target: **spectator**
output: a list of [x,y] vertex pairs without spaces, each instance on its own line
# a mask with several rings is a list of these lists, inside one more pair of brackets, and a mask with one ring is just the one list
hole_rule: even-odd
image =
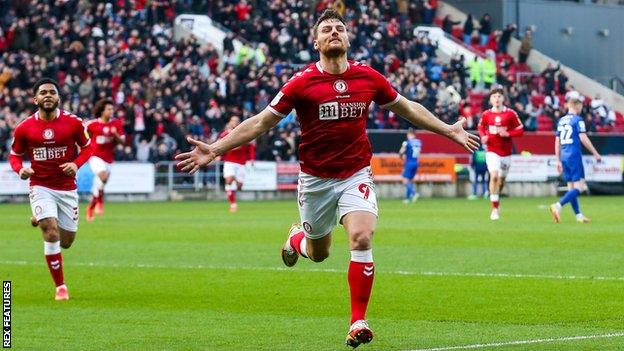
[[561,94],[565,93],[566,91],[566,87],[568,80],[568,78],[563,69],[560,69],[559,72],[557,79],[558,83],[558,93]]
[[148,142],[146,138],[142,137],[139,133],[135,135],[134,143],[136,150],[136,160],[140,162],[149,162],[152,154],[153,148],[156,142],[156,135],[152,135],[151,140]]
[[481,59],[480,61],[478,57],[478,56],[475,55],[474,60],[469,63],[468,68],[470,72],[470,78],[472,86],[474,90],[482,80],[482,69],[483,71]]
[[546,92],[550,92],[554,90],[555,88],[555,74],[560,68],[560,64],[561,63],[557,62],[557,67],[553,68],[551,63],[549,61],[546,68],[541,72],[541,76],[544,78],[545,82],[545,90]]
[[459,21],[452,21],[450,15],[446,15],[443,20],[442,24],[442,28],[446,33],[451,34],[452,34],[453,30],[453,26],[456,25],[461,24],[461,22]]
[[517,28],[518,27],[514,24],[508,24],[502,32],[499,42],[498,52],[500,53],[507,54],[507,48],[513,33]]
[[493,51],[489,51],[485,59],[482,64],[483,76],[484,86],[487,91],[496,81],[496,75],[497,69],[496,71],[495,55]]
[[277,136],[273,139],[272,144],[272,153],[274,161],[286,161],[290,160],[291,156],[293,153],[291,146],[287,139],[288,133],[286,130],[282,129]]
[[519,63],[524,64],[525,64],[530,53],[532,48],[532,34],[530,29],[527,29],[523,38],[521,41],[521,43],[519,51]]
[[425,24],[429,25],[433,23],[437,9],[438,3],[437,5],[438,0],[424,0],[423,22]]
[[463,31],[463,40],[466,46],[472,45],[471,44],[472,36],[474,29],[474,25],[473,21],[474,21],[471,13],[468,13],[467,18],[464,24]]
[[479,23],[480,25],[479,32],[480,40],[480,44],[481,46],[485,46],[488,44],[488,40],[492,30],[491,23],[491,16],[487,13],[483,15],[483,16]]

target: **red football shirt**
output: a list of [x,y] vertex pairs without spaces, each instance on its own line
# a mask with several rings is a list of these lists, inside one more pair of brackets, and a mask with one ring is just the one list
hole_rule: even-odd
[[41,119],[38,112],[24,120],[16,127],[11,151],[13,155],[21,156],[28,151],[34,173],[30,178],[30,186],[38,185],[57,190],[72,190],[76,189],[75,177],[65,175],[60,167],[61,164],[74,161],[76,154],[76,144],[81,147],[89,146],[90,140],[88,134],[80,118],[64,110],[57,110],[57,117],[50,121]]
[[[253,143],[242,145],[225,153],[221,157],[222,161],[231,162],[243,165],[248,161],[255,159],[255,147]],[[230,133],[228,131],[224,131],[219,135],[219,139],[223,138]]]
[[[514,136],[514,131],[522,131],[522,124],[515,111],[504,106],[501,112],[495,112],[491,109],[487,110],[483,112],[478,126],[480,135],[482,136],[487,135],[488,139],[486,144],[488,152],[493,152],[503,157],[511,155],[513,146],[511,136]],[[501,137],[499,134],[500,131],[506,131],[512,134],[510,137]]]
[[116,144],[114,136],[114,130],[120,137],[124,137],[124,131],[121,119],[111,120],[106,123],[103,122],[98,119],[90,120],[86,125],[89,133],[94,143],[94,149],[93,156],[96,156],[108,163],[112,163],[114,160],[114,151]]
[[369,165],[372,154],[371,146],[366,134],[366,121],[372,100],[383,108],[396,103],[400,97],[384,76],[362,63],[349,61],[347,70],[343,73],[334,75],[323,71],[319,63],[309,65],[303,71],[299,72],[285,85],[268,106],[269,110],[279,116],[286,116],[294,107],[301,127],[301,141],[299,147],[300,164],[303,172],[322,178],[347,178],[359,170]]

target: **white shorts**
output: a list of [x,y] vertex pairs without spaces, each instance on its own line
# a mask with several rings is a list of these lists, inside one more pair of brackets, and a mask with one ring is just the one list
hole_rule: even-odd
[[223,171],[223,177],[225,178],[230,177],[234,177],[234,178],[237,182],[242,184],[244,182],[245,176],[245,165],[237,164],[239,163],[227,162],[228,161],[224,162]]
[[344,215],[354,211],[364,211],[369,212],[377,216],[378,212],[375,190],[370,167],[366,167],[345,179],[330,179],[316,177],[303,172],[299,173],[298,196],[300,218],[306,237],[313,239],[319,239],[331,232],[335,226],[338,218],[342,219]]
[[58,222],[59,227],[67,231],[76,232],[78,228],[79,213],[78,200],[78,195],[76,190],[72,190],[66,191],[56,190],[41,186],[31,186],[29,195],[32,212],[37,221],[47,218],[56,218]]
[[509,170],[511,162],[511,156],[500,156],[493,152],[486,152],[486,162],[488,170],[490,173],[494,172],[498,172],[501,177],[506,177]]
[[98,175],[99,173],[104,172],[109,173],[111,168],[111,163],[108,163],[96,156],[92,156],[89,160],[89,165],[94,175]]

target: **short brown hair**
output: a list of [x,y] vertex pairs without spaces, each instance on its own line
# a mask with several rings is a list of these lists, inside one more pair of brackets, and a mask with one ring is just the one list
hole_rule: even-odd
[[326,9],[317,20],[314,25],[312,29],[313,33],[313,37],[316,38],[317,36],[317,31],[319,26],[321,22],[332,19],[340,20],[338,21],[342,22],[346,27],[346,22],[345,22],[343,17],[336,11],[332,9]]
[[504,96],[504,89],[502,87],[498,86],[491,89],[488,95],[488,99],[489,98],[493,95],[498,93]]
[[107,105],[114,105],[113,101],[109,99],[105,98],[97,101],[94,106],[93,111],[92,110],[93,114],[96,118],[99,118],[102,114],[104,110]]

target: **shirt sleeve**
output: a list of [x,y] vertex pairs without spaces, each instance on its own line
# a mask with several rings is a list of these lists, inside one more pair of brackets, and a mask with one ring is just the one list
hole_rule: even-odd
[[278,116],[282,117],[286,117],[292,110],[295,106],[296,98],[296,87],[298,80],[296,76],[285,84],[272,100],[267,108],[273,113]]
[[87,128],[80,120],[76,119],[75,123],[74,140],[81,148],[83,148],[89,145],[91,141],[90,138]]
[[23,156],[27,149],[27,142],[23,133],[23,129],[19,126],[15,129],[14,134],[14,136],[11,148],[10,154],[14,155],[15,156]]
[[578,127],[579,133],[586,133],[586,129],[585,122],[581,119],[579,119],[578,123]]
[[385,108],[397,103],[400,98],[400,94],[393,88],[389,81],[385,77],[375,70],[371,68],[376,84],[376,93],[374,97],[373,96],[373,101],[381,107]]

